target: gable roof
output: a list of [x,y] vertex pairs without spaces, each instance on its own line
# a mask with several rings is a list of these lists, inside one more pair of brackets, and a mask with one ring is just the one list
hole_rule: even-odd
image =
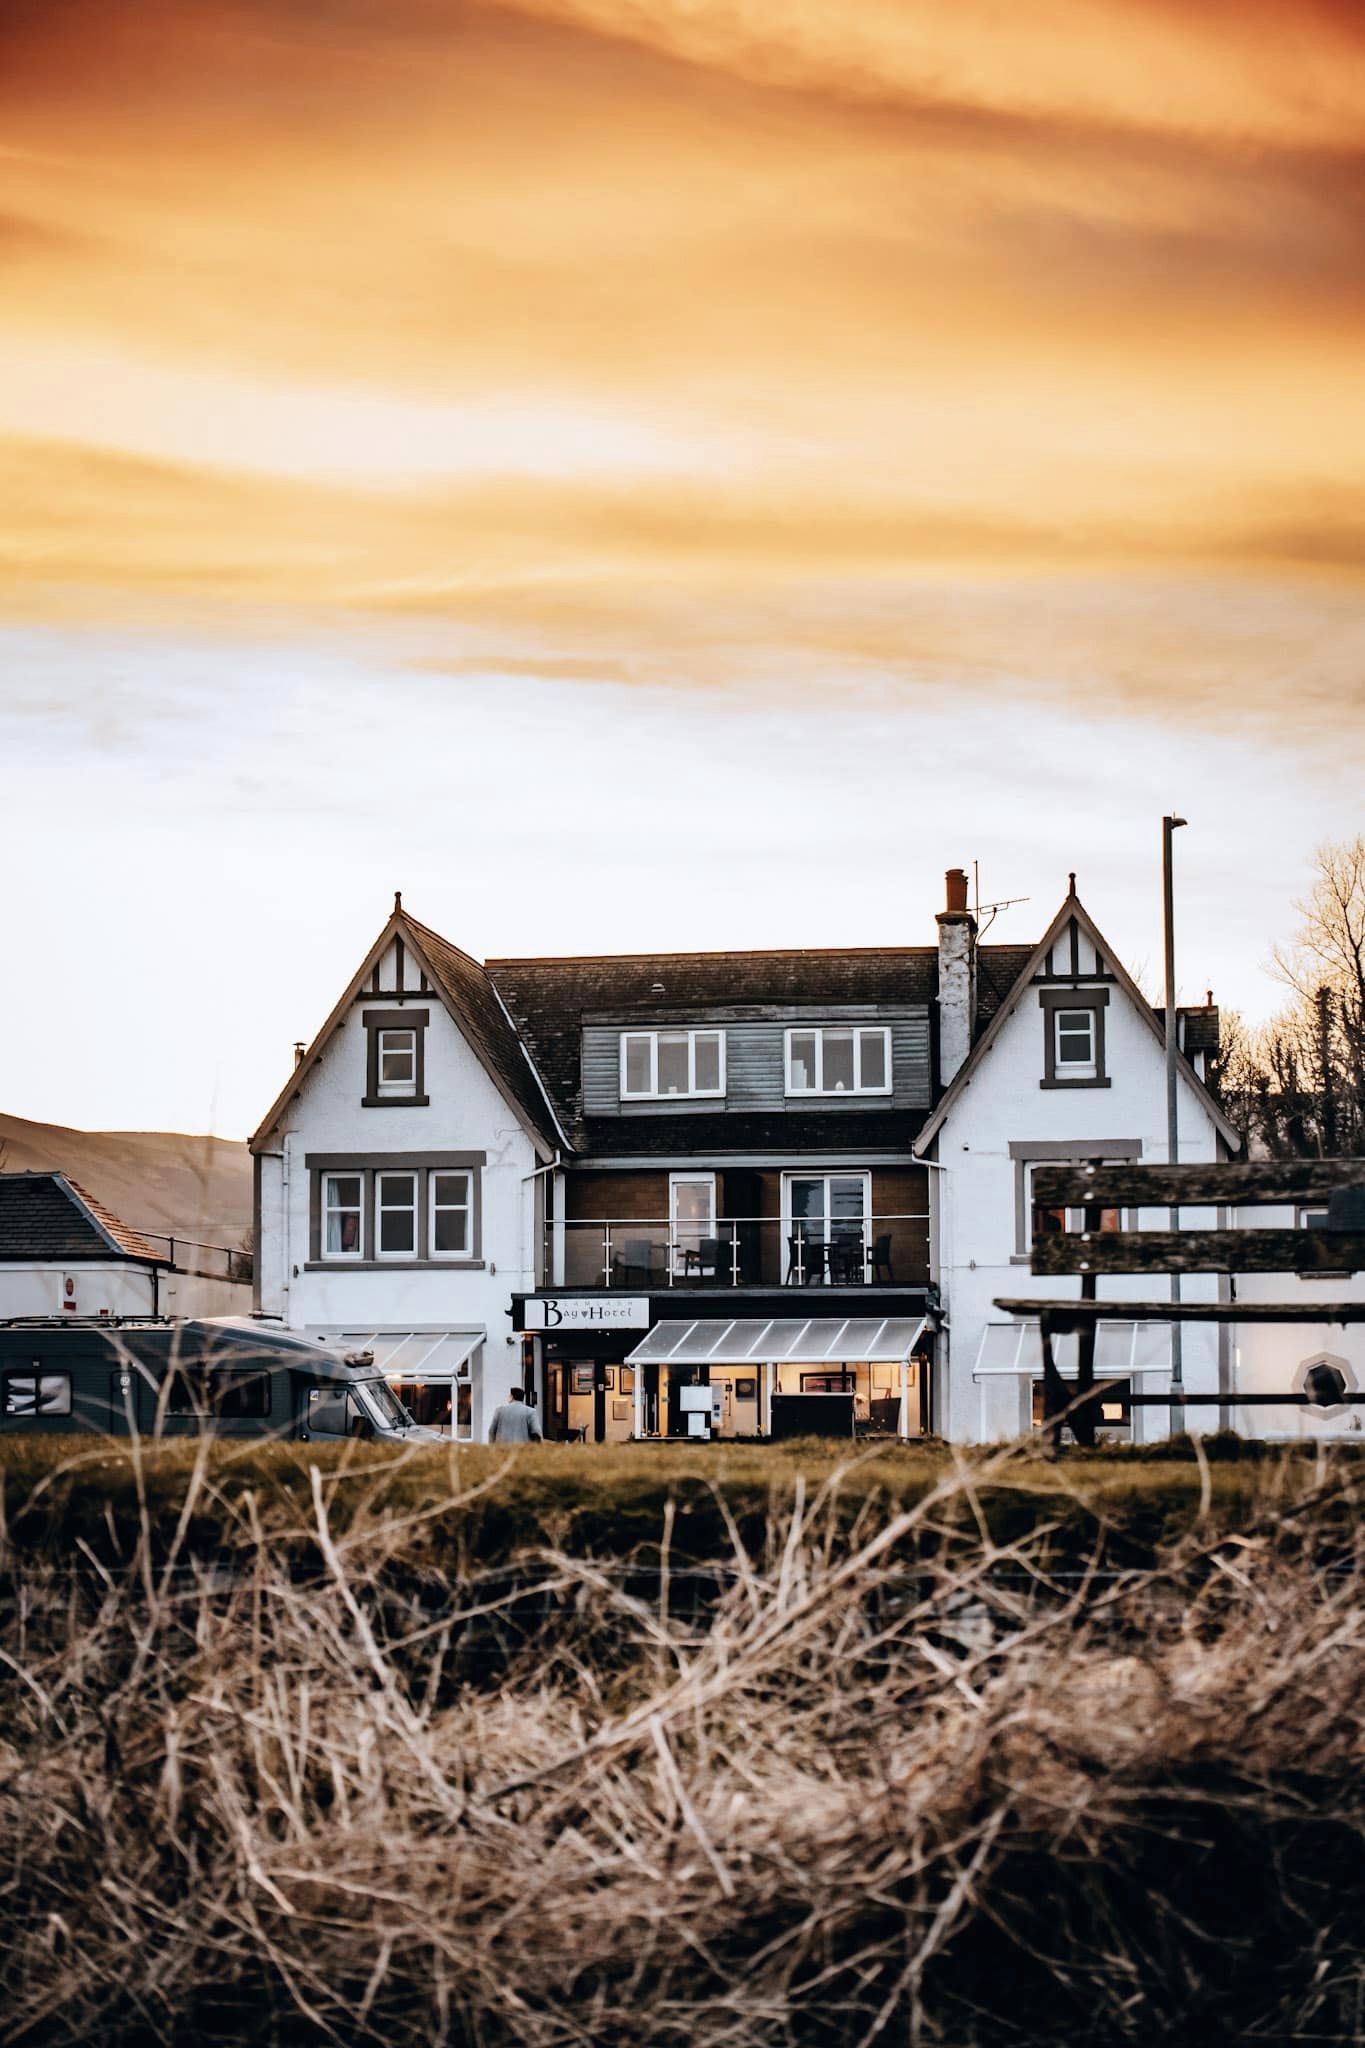
[[[1096,953],[1164,1051],[1164,1026],[1072,889],[1046,932],[1027,956],[1012,987],[998,1003],[988,1027],[977,1037],[966,1059],[916,1139],[913,1150],[922,1157],[1000,1033],[1015,1004],[1073,919],[1090,941]],[[1177,1054],[1177,1069],[1203,1103],[1231,1150],[1241,1149],[1241,1137],[1183,1054]]]
[[299,1094],[330,1040],[365,987],[366,980],[395,938],[401,938],[519,1123],[547,1157],[556,1149],[548,1131],[564,1142],[550,1100],[494,986],[482,965],[407,913],[396,896],[394,910],[364,960],[250,1140],[250,1149],[257,1152],[274,1130],[289,1103]]
[[107,1260],[112,1257],[167,1267],[172,1261],[140,1233],[126,1225],[76,1183],[60,1172],[0,1174],[0,1262]]
[[[582,1100],[582,1029],[585,1018],[631,1016],[644,1024],[702,1021],[692,1013],[751,1013],[775,1006],[886,1004],[931,1005],[938,994],[938,948],[926,946],[489,959],[486,968],[579,1150],[660,1154],[679,1149],[749,1150],[775,1140],[771,1115],[743,1131],[734,1111],[689,1115],[685,1132],[660,1119],[630,1135],[617,1118],[604,1130],[601,1119],[585,1119]],[[1014,982],[1031,949],[999,946],[979,948],[979,1014],[983,1027]],[[862,1142],[903,1147],[907,1140],[906,1112],[883,1110],[877,1130],[864,1130]],[[848,1149],[854,1130],[841,1114],[839,1136],[824,1117],[804,1135],[825,1148]],[[780,1128],[783,1142],[806,1149],[790,1111],[784,1111]]]

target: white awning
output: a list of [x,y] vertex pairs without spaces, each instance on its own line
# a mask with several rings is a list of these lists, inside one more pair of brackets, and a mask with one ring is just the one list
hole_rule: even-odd
[[[1148,1374],[1168,1374],[1171,1366],[1170,1325],[1147,1321],[1101,1321],[1097,1321],[1094,1371],[1098,1378],[1130,1377]],[[1033,1319],[987,1324],[983,1331],[972,1376],[975,1381],[990,1377],[1026,1377],[1042,1379],[1043,1367],[1040,1324]],[[1075,1379],[1078,1368],[1078,1338],[1073,1332],[1053,1335],[1053,1359],[1062,1378]]]
[[484,1327],[467,1329],[403,1331],[391,1329],[366,1331],[353,1329],[334,1333],[328,1340],[346,1351],[370,1351],[387,1379],[396,1380],[459,1378],[466,1370],[474,1351],[487,1340]]
[[895,1318],[846,1318],[671,1322],[662,1322],[655,1326],[625,1361],[630,1364],[703,1365],[898,1363],[911,1357],[928,1321],[926,1316]]

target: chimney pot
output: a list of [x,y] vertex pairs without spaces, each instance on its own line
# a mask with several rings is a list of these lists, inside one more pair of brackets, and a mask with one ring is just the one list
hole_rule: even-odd
[[295,1041],[293,1048],[295,1070],[302,1064],[306,1049],[305,1041]]
[[968,906],[968,880],[965,870],[961,868],[954,868],[946,871],[945,877],[946,887],[946,915],[966,915]]

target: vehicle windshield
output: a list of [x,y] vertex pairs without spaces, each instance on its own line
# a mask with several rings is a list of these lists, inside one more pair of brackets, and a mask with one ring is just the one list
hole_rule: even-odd
[[413,1426],[413,1419],[382,1378],[374,1378],[362,1382],[363,1392],[385,1426],[389,1428],[406,1429]]

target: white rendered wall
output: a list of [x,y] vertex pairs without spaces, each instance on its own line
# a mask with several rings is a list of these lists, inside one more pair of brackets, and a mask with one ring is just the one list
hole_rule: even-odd
[[[408,1000],[429,1012],[425,1051],[426,1106],[396,1105],[365,1109],[367,1044],[362,1018],[365,1007],[392,1009],[392,997],[355,1002],[266,1146],[283,1158],[260,1157],[259,1284],[261,1312],[280,1315],[290,1327],[392,1330],[482,1326],[487,1335],[473,1389],[473,1434],[483,1441],[492,1412],[518,1378],[521,1350],[511,1337],[511,1294],[533,1285],[536,1148],[433,992]],[[483,1152],[481,1269],[434,1263],[419,1269],[356,1269],[310,1262],[310,1155],[353,1156]]]
[[[939,1284],[951,1327],[940,1345],[938,1429],[958,1440],[975,1441],[1014,1436],[1029,1427],[1028,1384],[1000,1379],[978,1383],[971,1378],[985,1324],[1006,1319],[992,1306],[996,1297],[1079,1298],[1079,1278],[1033,1278],[1026,1257],[1016,1257],[1016,1170],[1010,1147],[1014,1143],[1140,1141],[1140,1159],[1161,1164],[1167,1157],[1164,1064],[1161,1042],[1112,981],[1105,1018],[1105,1067],[1111,1086],[1043,1089],[1045,1016],[1034,985],[1026,989],[938,1134],[935,1152],[943,1170],[934,1172]],[[1202,1101],[1182,1076],[1179,1103],[1180,1157],[1187,1162],[1218,1157],[1218,1130]],[[1215,1326],[1199,1325],[1184,1332],[1184,1378],[1189,1390],[1217,1392],[1219,1342]],[[1169,1298],[1166,1277],[1116,1276],[1097,1281],[1098,1299]],[[1166,1434],[1165,1410],[1135,1411],[1135,1438],[1154,1438]],[[1195,1276],[1183,1280],[1184,1299],[1217,1299],[1218,1276]],[[1188,1420],[1195,1429],[1216,1428],[1218,1410],[1192,1411]],[[1190,1212],[1181,1221],[1214,1224],[1213,1212]]]
[[[1323,1354],[1344,1361],[1359,1390],[1365,1391],[1365,1326],[1309,1322],[1304,1324],[1234,1325],[1231,1365],[1235,1389],[1248,1392],[1277,1392],[1293,1388],[1306,1363]],[[1357,1435],[1365,1428],[1365,1405],[1326,1414],[1308,1407],[1239,1408],[1233,1403],[1232,1425],[1242,1434],[1278,1437]],[[1292,1274],[1239,1275],[1236,1284],[1237,1301],[1302,1305],[1309,1310],[1328,1302],[1365,1302],[1365,1275],[1304,1279]],[[1241,1209],[1232,1219],[1240,1228],[1296,1228],[1297,1210],[1289,1206]]]
[[[68,1314],[78,1318],[95,1317],[104,1312],[111,1316],[146,1316],[153,1312],[153,1290],[151,1276],[147,1269],[112,1260],[107,1263],[0,1265],[0,1317]],[[64,1282],[69,1277],[75,1281],[75,1310],[63,1310]],[[161,1313],[172,1313],[163,1306]]]
[[[65,1314],[81,1317],[158,1315],[182,1318],[245,1316],[251,1312],[251,1285],[195,1275],[161,1272],[155,1289],[149,1269],[112,1260],[74,1263],[68,1266],[38,1265],[0,1267],[0,1316]],[[68,1276],[75,1281],[75,1309],[63,1309],[64,1281]]]

